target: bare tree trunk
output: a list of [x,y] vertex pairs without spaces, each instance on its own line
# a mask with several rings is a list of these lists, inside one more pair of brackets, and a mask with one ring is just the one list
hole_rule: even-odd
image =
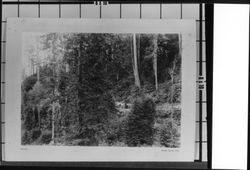
[[[82,41],[80,41],[78,51],[78,80],[80,85],[82,81],[81,68],[81,64],[82,48]],[[78,122],[81,128],[83,126],[82,121],[82,115],[80,113],[80,97],[79,99],[80,94],[80,90],[78,88],[77,94],[78,92],[77,98],[78,96],[77,102],[77,106],[78,118]]]
[[40,67],[38,63],[37,66],[37,82],[40,82]]
[[140,60],[141,62],[140,57],[141,57],[140,54],[140,34],[138,34],[137,47],[138,51],[137,49],[137,61],[138,69],[138,73],[140,80],[140,84],[142,82],[141,75],[139,71],[141,69],[141,65]]
[[41,128],[41,123],[40,110],[40,106],[37,106],[38,116],[38,123],[39,131]]
[[[133,74],[134,72],[135,73],[135,69],[134,58],[133,45],[133,38],[132,36],[131,43],[131,58],[132,62]],[[135,75],[135,74],[134,74],[134,75]]]
[[31,69],[32,75],[35,74],[34,67],[34,61],[35,60],[31,59]]
[[136,39],[136,34],[133,34],[133,52],[134,56],[133,54],[134,58],[134,73],[135,81],[135,85],[140,88],[140,84],[139,73],[138,69],[137,54]]
[[32,59],[29,55],[28,58],[29,56],[29,62],[30,66],[29,75],[32,75],[33,73],[33,66]]
[[[35,124],[36,127],[36,121],[35,108],[36,107],[32,106],[32,125],[34,120]],[[32,127],[33,129],[33,126]]]
[[158,44],[158,36],[156,35],[154,35],[153,44],[154,48],[153,49],[153,65],[155,80],[155,88],[157,92],[158,90],[158,77],[157,73],[158,75],[157,70],[157,58]]
[[55,105],[56,104],[52,103],[52,133],[51,142],[54,143],[55,143]]
[[[51,143],[54,144],[55,142],[55,108],[56,110],[55,106],[55,102],[53,101],[51,105],[52,109],[52,118],[51,122],[52,124],[52,128]],[[53,48],[52,46],[51,51],[53,55],[53,63],[52,67],[53,65],[52,72],[54,78],[55,76],[56,81],[57,83],[57,79],[56,79],[57,77],[56,64],[55,53],[54,46]],[[53,92],[53,97],[56,97],[57,93],[57,84],[55,84]]]

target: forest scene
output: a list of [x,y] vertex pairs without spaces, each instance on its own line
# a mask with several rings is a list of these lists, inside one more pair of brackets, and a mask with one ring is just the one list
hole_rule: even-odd
[[181,34],[159,34],[109,33],[31,33],[23,33],[22,61],[21,108],[21,129],[22,145],[88,146],[148,147],[163,147],[176,148],[180,147],[181,123]]

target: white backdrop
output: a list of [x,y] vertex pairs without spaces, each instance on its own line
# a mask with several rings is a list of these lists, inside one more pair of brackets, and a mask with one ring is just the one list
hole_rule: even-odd
[[249,5],[215,5],[214,26],[214,72],[213,95],[213,135],[212,148],[212,168],[217,169],[247,169],[247,141],[248,97],[248,78],[249,56]]

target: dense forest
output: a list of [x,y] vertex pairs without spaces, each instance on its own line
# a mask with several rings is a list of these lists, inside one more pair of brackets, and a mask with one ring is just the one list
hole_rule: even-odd
[[180,147],[181,103],[181,35],[177,34],[133,34],[89,33],[27,33],[23,38],[23,48],[22,98],[21,114],[22,122],[22,145],[66,145],[89,146],[126,146],[137,147],[141,146],[164,147]]

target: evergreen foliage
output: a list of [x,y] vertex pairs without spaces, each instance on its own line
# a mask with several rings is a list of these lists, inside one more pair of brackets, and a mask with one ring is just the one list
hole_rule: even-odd
[[[172,143],[178,141],[179,131],[162,123],[170,118],[169,113],[173,113],[174,125],[179,127],[181,123],[180,110],[164,106],[181,104],[181,59],[179,45],[179,36],[175,34],[137,34],[133,37],[132,34],[88,33],[47,33],[36,37],[37,42],[29,45],[24,53],[29,60],[30,64],[28,70],[24,71],[22,79],[22,144],[57,144],[91,146],[150,146],[160,142],[162,146],[180,146]],[[140,87],[135,85],[135,58],[137,58]],[[174,140],[169,142],[168,136],[169,132],[176,133]],[[174,59],[177,65],[171,75],[169,71],[173,66]],[[159,89],[155,90],[155,78],[157,74]],[[152,67],[157,56],[157,68]],[[159,121],[158,126],[156,131],[155,120]],[[173,85],[174,95],[170,94]],[[173,83],[170,76],[174,76]],[[133,44],[134,37],[137,42]],[[133,55],[136,50],[137,56]],[[157,46],[157,50],[153,49]]]
[[137,99],[134,103],[132,111],[128,117],[128,121],[126,133],[126,143],[130,146],[153,145],[153,129],[155,112],[155,106],[154,102],[150,99],[142,97]]
[[[178,131],[179,127],[178,126],[180,122],[180,121],[175,119],[179,116],[179,109],[178,111],[176,110],[175,118],[174,117],[173,122],[169,121],[166,121],[162,127],[160,131],[160,142],[163,146],[173,148],[180,147],[180,135]],[[177,121],[179,122],[176,122]]]
[[51,131],[47,130],[45,131],[43,131],[41,135],[39,140],[40,140],[41,143],[48,144],[51,142],[51,135],[52,135]]

